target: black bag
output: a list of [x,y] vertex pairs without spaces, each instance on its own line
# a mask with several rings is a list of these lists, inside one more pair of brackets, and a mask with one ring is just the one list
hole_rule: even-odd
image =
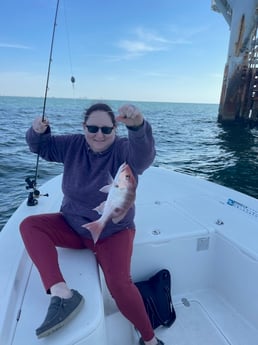
[[166,269],[162,269],[149,279],[145,281],[136,282],[135,284],[139,290],[142,296],[145,306],[147,312],[153,328],[154,329],[161,325],[166,327],[170,327],[176,319],[176,314],[172,303],[171,292],[171,281],[170,272]]

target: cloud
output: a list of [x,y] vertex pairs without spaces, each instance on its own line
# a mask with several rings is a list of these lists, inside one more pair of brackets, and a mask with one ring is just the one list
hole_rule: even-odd
[[206,37],[207,32],[209,31],[209,27],[207,26],[191,26],[189,23],[189,26],[184,26],[170,25],[169,24],[168,29],[171,35],[176,38],[174,43],[183,44],[193,44],[197,37]]
[[16,49],[32,49],[31,47],[19,44],[2,43],[1,43],[0,41],[0,48]]
[[144,30],[142,27],[139,27],[135,29],[135,34],[141,39],[145,41],[151,42],[168,43],[169,41],[165,38],[157,34],[156,32]]
[[168,48],[169,41],[165,38],[153,31],[144,29],[139,27],[133,30],[133,39],[124,39],[118,42],[118,46],[123,49],[126,53],[126,58],[130,58],[134,57],[141,56],[148,53],[158,51],[167,50]]
[[162,50],[162,47],[158,47],[154,45],[146,43],[146,42],[134,40],[122,40],[121,42],[120,40],[119,46],[129,53],[133,55],[140,55],[149,52],[157,51],[158,50]]
[[191,44],[191,41],[180,36],[176,37],[173,40],[169,40],[155,31],[151,30],[147,30],[141,27],[136,27],[132,32],[132,39],[123,39],[118,42],[118,47],[122,49],[126,53],[119,59],[129,59],[137,57],[142,56],[149,53],[161,51],[165,51],[170,50],[171,46],[178,45],[187,45]]

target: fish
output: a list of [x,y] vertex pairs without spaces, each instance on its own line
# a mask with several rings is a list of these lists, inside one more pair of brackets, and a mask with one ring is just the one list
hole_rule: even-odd
[[92,238],[95,244],[97,242],[101,234],[107,223],[111,219],[115,223],[117,223],[123,219],[126,215],[128,211],[132,206],[135,200],[136,194],[136,187],[137,185],[136,180],[129,165],[125,162],[120,165],[114,179],[113,180],[111,176],[111,183],[108,185],[106,185],[100,189],[101,192],[108,193],[107,199],[94,209],[102,216],[98,220],[82,225],[82,227],[86,228],[91,234]]

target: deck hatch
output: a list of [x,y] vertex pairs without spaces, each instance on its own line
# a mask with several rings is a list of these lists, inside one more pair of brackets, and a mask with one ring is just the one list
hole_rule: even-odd
[[197,241],[197,251],[199,251],[208,250],[209,248],[209,237],[200,237],[202,238],[198,238]]

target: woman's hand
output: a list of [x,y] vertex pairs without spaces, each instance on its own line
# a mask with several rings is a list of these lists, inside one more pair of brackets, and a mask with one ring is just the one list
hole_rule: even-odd
[[124,123],[126,126],[131,127],[138,127],[142,125],[144,120],[143,116],[139,110],[139,109],[134,106],[135,105],[126,104],[119,108],[118,111],[119,115],[116,117],[116,121]]
[[35,118],[35,120],[34,120],[32,125],[33,129],[36,133],[43,134],[47,129],[49,125],[49,121],[46,119],[45,118],[42,122],[42,117],[38,116],[40,117]]

